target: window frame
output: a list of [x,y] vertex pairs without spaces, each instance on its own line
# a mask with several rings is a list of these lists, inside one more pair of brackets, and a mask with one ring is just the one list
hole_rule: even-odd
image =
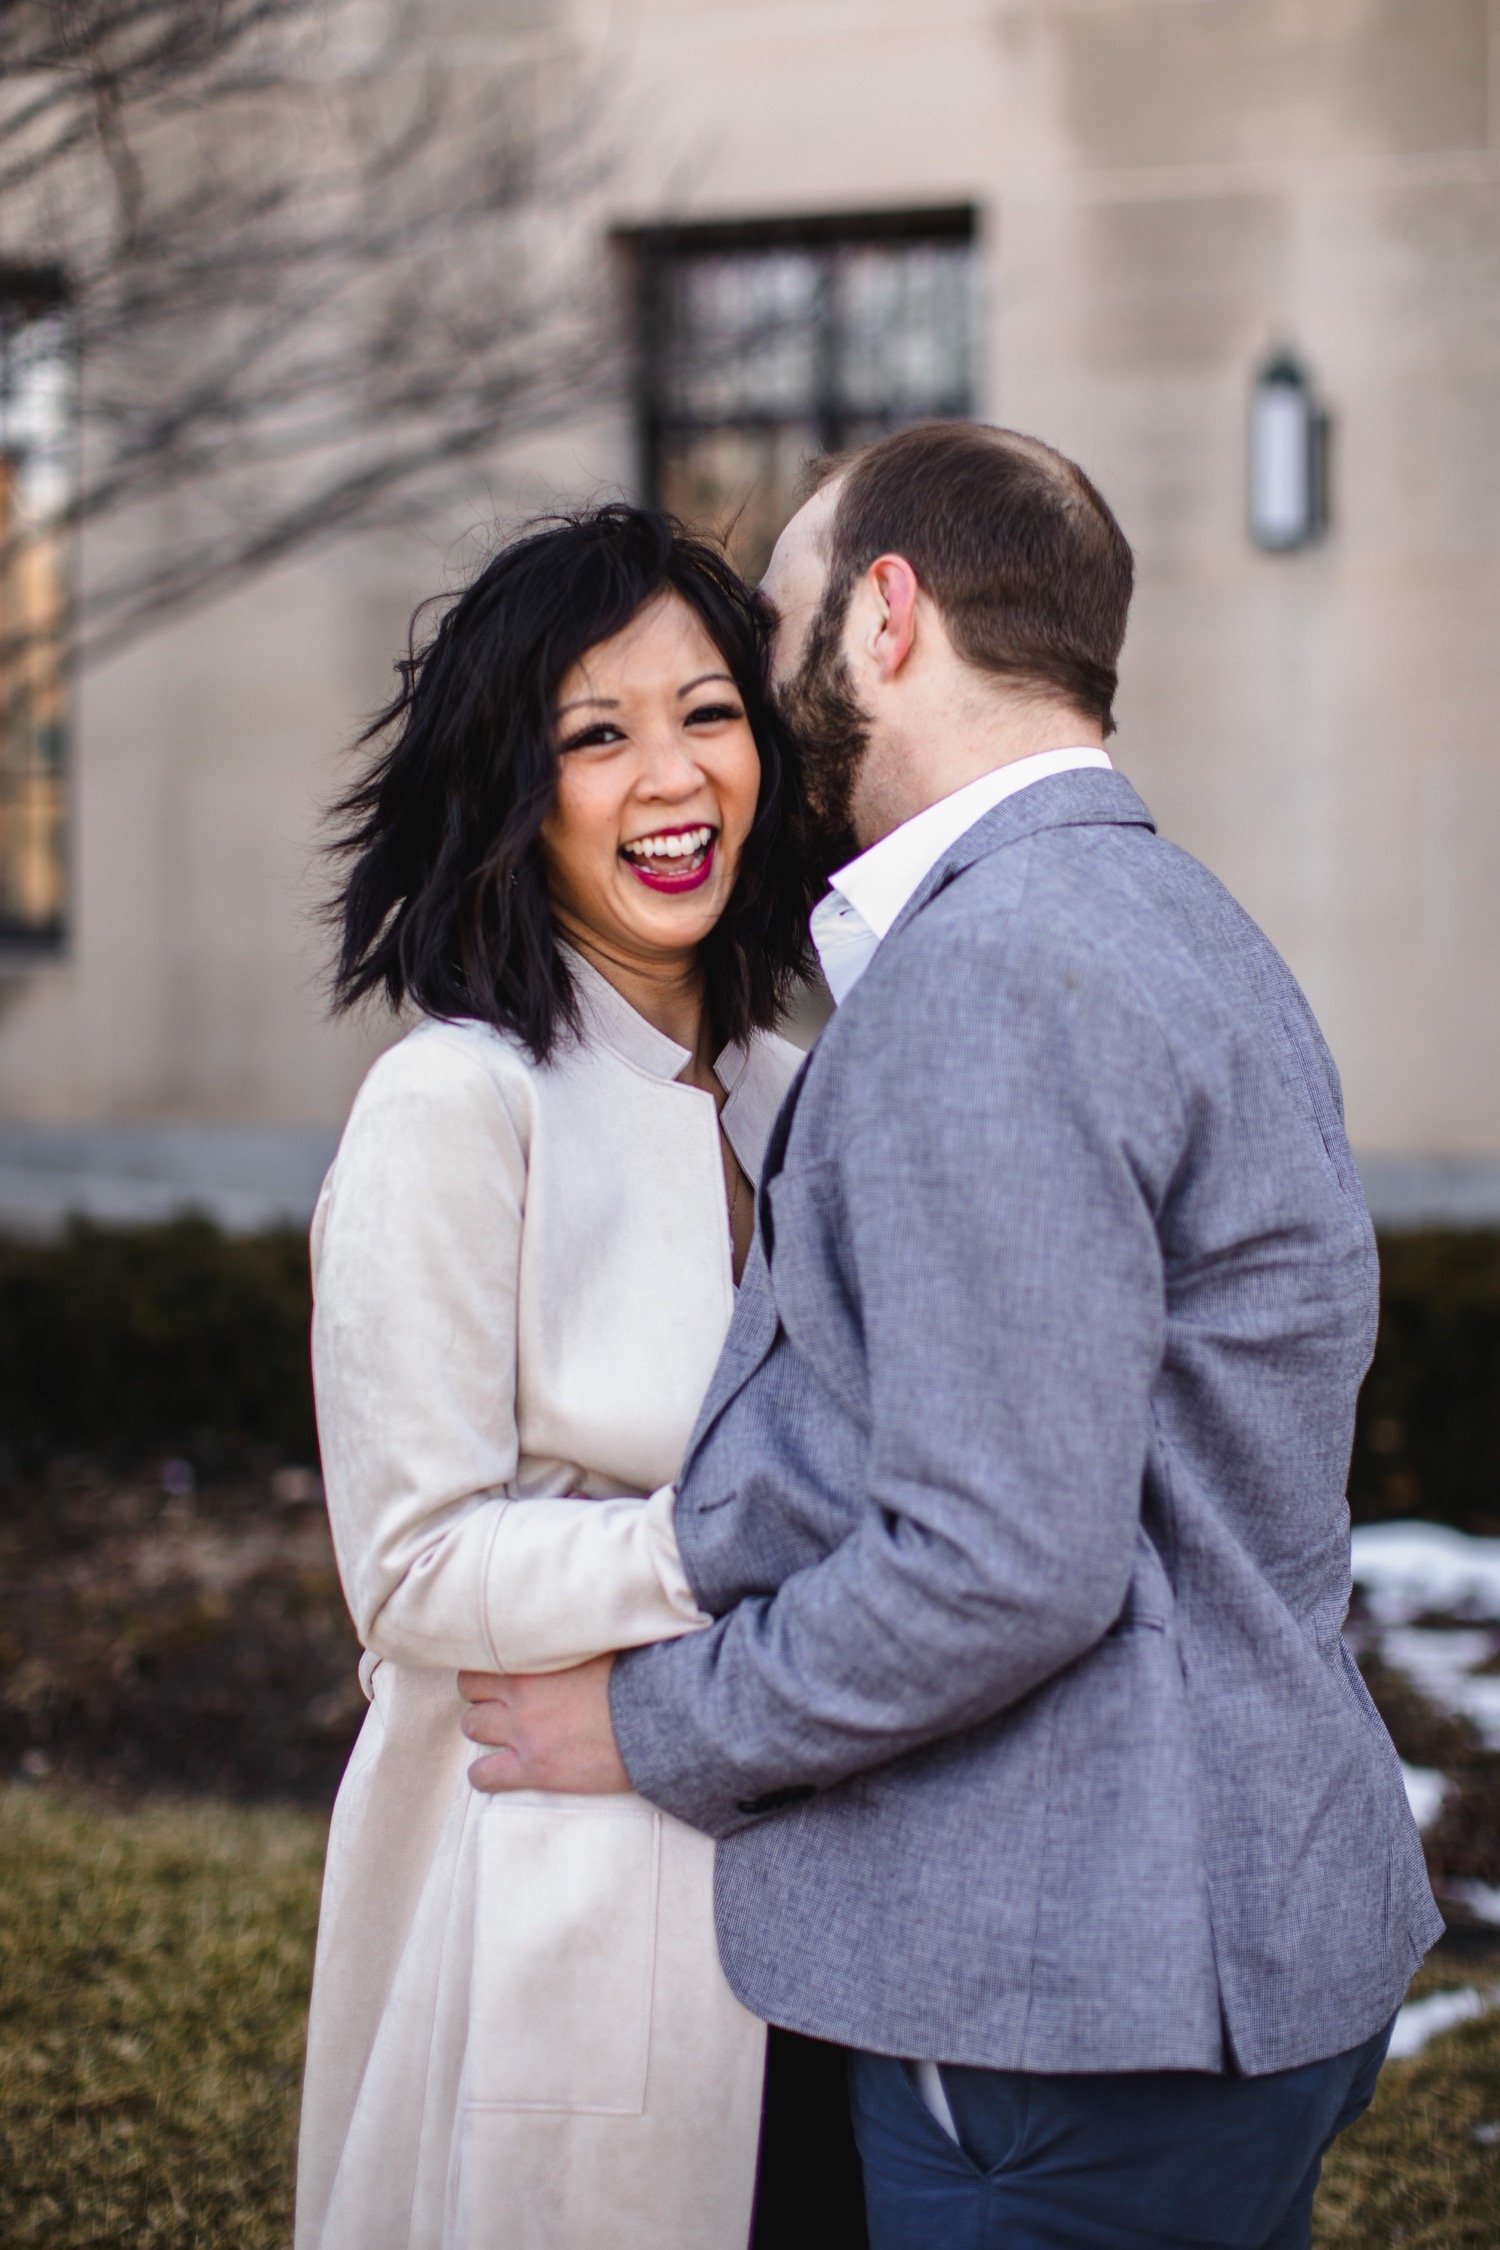
[[[948,244],[978,245],[978,207],[967,203],[923,208],[721,221],[689,221],[618,229],[614,240],[631,262],[633,287],[633,386],[638,488],[647,506],[661,504],[663,467],[670,442],[723,430],[770,431],[785,427],[793,417],[773,410],[698,415],[668,405],[673,328],[667,298],[677,265],[694,256],[786,250],[826,254],[819,286],[826,307],[834,253],[850,249]],[[841,450],[849,442],[848,425],[875,418],[847,408],[834,391],[833,321],[825,309],[818,322],[816,391],[807,420],[816,430],[819,453]],[[977,383],[973,360],[976,339],[971,331],[966,399],[954,411],[972,414]]]
[[[0,351],[8,358],[10,333],[32,321],[55,316],[66,322],[65,341],[58,357],[67,369],[69,383],[65,433],[60,443],[68,494],[53,525],[43,531],[59,543],[58,626],[55,647],[55,689],[60,706],[57,747],[50,769],[56,781],[60,840],[56,854],[57,910],[47,919],[27,919],[9,910],[0,891],[0,974],[65,954],[70,939],[73,886],[73,790],[74,674],[71,642],[75,557],[70,518],[80,439],[80,365],[73,292],[65,269],[55,264],[0,261]],[[16,762],[8,733],[4,648],[0,645],[0,798],[8,794],[13,781],[38,778],[45,770]],[[24,532],[13,555],[6,553],[7,532],[0,526],[0,577],[21,558]],[[25,457],[15,448],[0,445],[15,474]],[[24,645],[14,660],[26,662]]]

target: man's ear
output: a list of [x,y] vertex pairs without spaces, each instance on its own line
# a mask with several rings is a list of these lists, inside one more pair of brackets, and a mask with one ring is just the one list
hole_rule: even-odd
[[918,581],[910,563],[901,555],[889,554],[878,557],[867,572],[867,582],[875,598],[875,613],[869,631],[868,646],[883,684],[897,676],[908,657],[915,641]]

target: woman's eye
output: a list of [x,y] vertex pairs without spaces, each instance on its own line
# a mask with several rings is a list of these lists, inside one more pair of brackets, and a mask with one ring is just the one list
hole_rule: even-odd
[[611,722],[597,722],[564,738],[560,744],[560,749],[565,752],[613,745],[625,739],[623,731]]
[[745,716],[742,707],[733,704],[721,703],[696,707],[687,715],[686,724],[690,726],[722,723],[741,720]]

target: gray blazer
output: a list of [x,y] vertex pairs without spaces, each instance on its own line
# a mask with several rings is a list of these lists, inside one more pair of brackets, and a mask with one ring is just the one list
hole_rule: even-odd
[[757,1244],[678,1487],[678,1539],[710,1630],[622,1657],[611,1695],[622,1755],[643,1794],[717,1838],[717,1914],[724,1967],[749,2008],[791,2028],[889,2054],[1043,2071],[1203,2069],[1281,2070],[1352,2047],[1385,2023],[1439,1925],[1395,1754],[1339,1635],[1349,1591],[1346,1479],[1356,1394],[1374,1342],[1378,1274],[1371,1226],[1342,1127],[1337,1076],[1303,996],[1272,947],[1210,874],[1163,840],[1121,775],[1090,770],[1044,780],[996,807],[950,850],[914,896],[794,1085],[766,1153]]

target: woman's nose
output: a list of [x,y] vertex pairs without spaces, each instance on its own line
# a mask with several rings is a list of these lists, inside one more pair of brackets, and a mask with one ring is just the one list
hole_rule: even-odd
[[649,795],[674,799],[688,796],[703,785],[703,773],[692,746],[673,733],[664,732],[647,742],[638,785]]

